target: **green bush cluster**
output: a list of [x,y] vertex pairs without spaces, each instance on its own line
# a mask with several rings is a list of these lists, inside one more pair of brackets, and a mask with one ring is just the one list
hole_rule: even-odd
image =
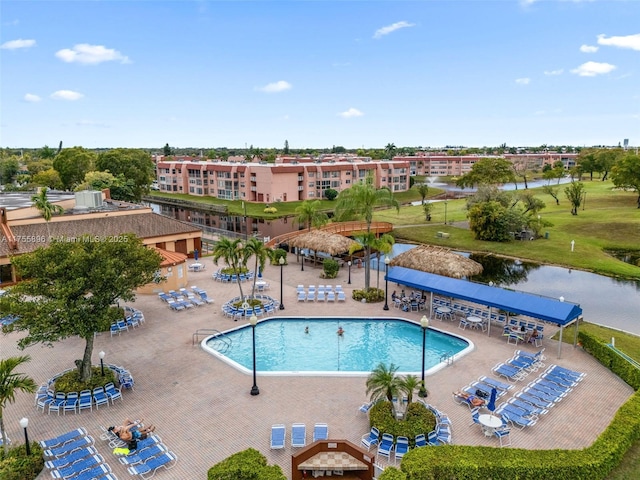
[[[231,267],[225,267],[220,270],[220,273],[223,274],[228,275],[232,275],[236,274],[236,271]],[[238,274],[247,274],[250,270],[246,267],[242,267],[238,269]]]
[[397,420],[393,414],[391,403],[387,401],[381,401],[375,403],[370,410],[369,417],[371,426],[378,428],[381,433],[388,433],[396,436],[405,436],[409,438],[410,446],[414,447],[414,440],[416,435],[421,434],[427,434],[435,429],[436,423],[435,415],[422,403],[413,402],[408,405],[404,420]]
[[0,480],[33,480],[39,475],[44,467],[43,450],[37,442],[32,442],[30,446],[31,452],[30,456],[26,456],[26,448],[24,444],[18,446],[13,448],[10,448],[6,456],[2,448],[0,448]]
[[384,300],[384,290],[372,287],[367,290],[366,289],[360,290],[354,290],[352,294],[352,298],[357,301],[361,301],[364,297],[367,303],[375,303],[380,302]]
[[568,478],[580,480],[594,480],[605,479],[615,467],[619,465],[624,455],[634,443],[640,439],[640,392],[638,388],[638,370],[616,354],[601,341],[581,331],[578,336],[584,348],[602,363],[610,368],[637,391],[619,410],[611,423],[590,447],[580,450],[542,450],[506,449],[452,445],[411,450],[402,460],[400,477],[395,469],[388,469],[380,476],[380,480],[434,480],[443,478],[473,480],[510,480],[516,478],[520,480],[564,480]]
[[56,379],[54,386],[54,391],[67,393],[72,392],[79,392],[86,389],[92,390],[97,387],[101,387],[110,382],[116,384],[116,379],[115,372],[106,366],[104,367],[104,377],[102,375],[100,366],[92,366],[92,373],[90,381],[86,383],[81,381],[79,371],[75,369],[65,373]]
[[323,266],[324,278],[329,278],[331,279],[336,278],[339,270],[339,265],[337,261],[333,259],[329,258],[325,258],[323,261]]
[[276,207],[268,207],[264,208],[264,213],[269,213],[274,214],[272,213],[277,213],[277,211],[278,211]]
[[252,448],[234,454],[209,469],[208,474],[208,480],[252,480],[256,479],[263,480],[287,480],[281,469],[278,465],[268,465],[265,457],[258,451]]
[[274,265],[279,266],[279,262],[280,258],[284,258],[285,262],[284,265],[288,265],[287,258],[287,253],[284,249],[278,248],[273,250],[271,256],[270,255],[271,265]]

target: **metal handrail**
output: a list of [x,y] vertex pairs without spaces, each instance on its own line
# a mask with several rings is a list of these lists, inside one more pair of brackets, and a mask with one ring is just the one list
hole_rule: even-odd
[[199,329],[193,333],[192,338],[192,346],[194,346],[201,335],[216,335],[222,342],[226,347],[226,351],[231,345],[231,340],[218,330],[214,329]]

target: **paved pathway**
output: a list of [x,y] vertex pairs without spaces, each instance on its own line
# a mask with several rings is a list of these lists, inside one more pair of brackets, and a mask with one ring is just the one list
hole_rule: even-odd
[[[36,440],[52,437],[82,425],[96,438],[98,448],[121,480],[130,477],[104,443],[99,440],[100,426],[114,425],[126,417],[141,418],[158,426],[156,432],[180,460],[173,470],[158,473],[157,479],[202,479],[209,467],[238,451],[252,446],[266,455],[268,462],[280,465],[288,477],[292,448],[275,451],[269,449],[270,426],[276,423],[284,423],[289,431],[293,422],[306,422],[309,442],[314,422],[328,422],[330,437],[347,439],[356,443],[369,428],[367,417],[358,413],[358,408],[365,400],[365,378],[313,377],[258,377],[260,396],[250,397],[252,379],[210,356],[192,343],[192,333],[201,328],[227,329],[238,324],[220,314],[220,304],[238,293],[237,286],[217,283],[210,278],[215,266],[206,257],[207,271],[189,274],[190,283],[205,289],[217,303],[176,313],[154,296],[139,296],[134,305],[143,311],[147,320],[142,327],[115,337],[103,334],[95,338],[94,361],[99,364],[98,351],[106,351],[105,361],[125,366],[131,370],[136,380],[135,390],[125,392],[123,403],[96,411],[63,416],[43,414],[34,408],[32,395],[18,394],[15,403],[6,406],[4,422],[9,437],[18,442],[23,438],[18,419],[28,416],[30,438]],[[557,359],[557,343],[546,340],[547,363],[555,363],[587,373],[586,380],[531,429],[513,431],[512,446],[531,449],[561,448],[578,449],[590,445],[609,423],[615,412],[632,394],[632,389],[581,350],[565,346],[561,359]],[[496,446],[497,439],[485,437],[476,426],[470,426],[469,409],[453,402],[450,393],[482,375],[489,375],[493,365],[510,357],[515,349],[495,333],[492,338],[478,331],[460,331],[454,323],[433,321],[433,327],[462,334],[475,343],[477,350],[427,379],[429,401],[450,415],[453,423],[453,439],[456,444]],[[343,268],[334,283],[342,283],[349,299],[344,303],[312,305],[296,302],[295,286],[299,284],[329,283],[319,278],[320,268],[307,265],[302,273],[293,255],[289,255],[290,265],[284,267],[284,299],[286,315],[399,316],[399,310],[383,311],[382,304],[363,305],[350,300],[350,289],[363,287],[364,270],[352,267],[352,284],[347,286],[347,269]],[[56,343],[54,348],[35,346],[21,352],[15,347],[18,334],[0,337],[1,357],[27,353],[33,358],[23,370],[40,383],[73,364],[82,354],[84,342],[75,337]],[[267,266],[264,277],[270,283],[272,296],[280,298],[279,267]],[[417,321],[424,313],[403,313],[403,316]],[[376,285],[376,274],[372,271],[372,284]],[[40,478],[50,478],[45,471]]]

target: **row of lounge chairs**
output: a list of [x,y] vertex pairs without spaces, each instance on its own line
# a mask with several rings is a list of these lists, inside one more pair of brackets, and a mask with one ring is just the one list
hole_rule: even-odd
[[169,469],[176,465],[177,459],[176,454],[169,450],[160,437],[154,434],[149,434],[145,440],[138,440],[135,449],[131,450],[128,444],[120,439],[106,428],[101,426],[102,432],[100,438],[108,442],[110,448],[127,448],[130,452],[123,456],[119,457],[119,462],[126,467],[130,474],[145,479],[152,477],[159,468]]
[[341,285],[336,285],[335,288],[330,285],[318,285],[317,291],[315,285],[309,285],[308,290],[302,285],[297,285],[297,296],[298,302],[327,302],[346,301],[346,296]]
[[92,390],[87,389],[79,392],[72,392],[68,393],[60,392],[54,392],[43,385],[37,390],[35,398],[35,406],[43,411],[47,410],[47,413],[55,412],[59,415],[62,410],[64,416],[68,412],[79,413],[83,410],[88,410],[92,411],[94,406],[98,409],[101,405],[112,405],[118,400],[123,401],[121,390],[111,382],[102,387],[96,387]]
[[206,291],[195,286],[192,286],[190,291],[182,287],[178,293],[174,290],[170,290],[167,292],[161,292],[157,295],[160,299],[167,303],[170,308],[175,311],[179,311],[212,303],[215,301],[209,297]]
[[534,354],[521,350],[517,350],[512,358],[508,359],[506,362],[498,364],[491,370],[497,375],[508,379],[512,381],[522,381],[532,372],[534,372],[546,365],[542,362],[546,358],[543,353],[545,348]]
[[221,283],[226,283],[230,282],[235,283],[239,280],[243,282],[249,281],[254,279],[254,272],[242,273],[238,275],[232,274],[223,274],[220,270],[212,274],[212,278],[216,281],[223,282]]
[[[270,449],[281,449],[285,448],[286,438],[286,428],[284,424],[277,424],[272,426],[270,441]],[[306,446],[306,425],[302,423],[293,423],[291,429],[291,448],[300,448]],[[313,431],[313,442],[320,440],[328,440],[328,425],[325,423],[315,423]]]
[[[471,409],[475,407],[487,405],[487,400],[491,394],[492,388],[496,389],[497,398],[501,398],[514,388],[514,385],[503,382],[487,376],[480,376],[478,380],[470,383],[458,391],[453,393],[453,399],[455,403],[466,405]],[[482,402],[481,404],[478,400]]]
[[95,479],[108,480],[117,480],[110,467],[94,447],[94,440],[84,428],[78,428],[54,438],[40,441],[44,457],[48,458],[45,462],[45,467],[49,469],[52,477],[58,479],[91,480]]
[[111,336],[118,335],[124,332],[129,331],[129,328],[135,328],[141,326],[145,321],[144,314],[140,310],[129,307],[125,307],[125,315],[124,319],[115,322],[111,324],[110,329]]

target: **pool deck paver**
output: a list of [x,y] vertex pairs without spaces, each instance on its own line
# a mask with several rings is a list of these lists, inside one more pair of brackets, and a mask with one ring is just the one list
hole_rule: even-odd
[[[211,276],[216,267],[205,257],[207,269],[201,272],[189,272],[190,283],[206,290],[215,303],[175,313],[155,296],[139,295],[134,305],[145,313],[146,322],[140,327],[112,338],[108,333],[95,337],[94,362],[99,365],[98,352],[106,351],[105,362],[118,364],[130,369],[135,379],[135,390],[124,392],[124,401],[109,407],[79,414],[49,415],[36,410],[32,395],[18,393],[15,403],[6,406],[4,422],[8,436],[16,443],[22,441],[23,435],[18,422],[21,417],[29,417],[29,437],[33,440],[47,439],[83,425],[96,440],[96,446],[120,479],[130,478],[129,474],[100,438],[100,427],[116,424],[126,418],[144,418],[146,424],[155,424],[164,444],[178,456],[178,463],[172,470],[158,472],[156,478],[198,480],[214,464],[241,450],[252,447],[262,452],[269,462],[280,465],[288,478],[291,464],[290,429],[293,422],[305,422],[309,444],[314,422],[328,422],[330,437],[347,439],[357,444],[369,428],[367,416],[358,412],[358,406],[367,401],[364,377],[258,376],[259,396],[251,396],[252,377],[241,373],[192,345],[192,334],[199,329],[213,328],[222,331],[241,324],[221,315],[221,303],[239,293],[237,285],[214,282]],[[512,447],[531,449],[579,449],[590,445],[610,422],[614,414],[633,392],[631,388],[579,348],[563,345],[562,358],[557,359],[557,343],[545,338],[546,364],[556,363],[588,374],[585,380],[533,427],[525,430],[512,429]],[[508,345],[495,329],[491,338],[479,331],[458,329],[457,323],[433,320],[432,327],[463,335],[475,343],[476,350],[427,378],[428,400],[451,417],[454,444],[498,446],[497,438],[485,437],[477,426],[471,424],[469,408],[453,403],[451,393],[483,375],[490,376],[493,365],[511,357],[516,348],[537,351],[532,345]],[[404,313],[391,307],[386,313],[381,304],[363,304],[351,300],[351,290],[364,286],[364,269],[351,268],[352,285],[347,285],[347,268],[342,268],[337,279],[324,281],[319,275],[322,268],[306,265],[303,273],[293,254],[289,254],[290,265],[284,266],[284,311],[278,312],[288,316],[390,316],[419,320],[425,312]],[[69,338],[49,348],[37,345],[20,352],[16,346],[19,333],[0,336],[0,350],[3,357],[28,353],[33,359],[19,370],[30,375],[39,383],[70,366],[83,354],[84,340]],[[297,301],[296,288],[298,284],[341,284],[347,295],[347,302],[312,304]],[[269,450],[270,427],[283,422],[287,428],[286,449]],[[280,299],[280,267],[267,265],[263,277],[272,285],[267,294]],[[371,284],[376,286],[376,272],[372,271]],[[526,381],[516,383],[516,391],[525,386]],[[243,283],[243,290],[248,293],[251,284]],[[39,478],[50,478],[46,469]],[[382,272],[379,287],[385,288]],[[400,288],[390,284],[389,291]],[[537,378],[533,372],[527,380]]]

